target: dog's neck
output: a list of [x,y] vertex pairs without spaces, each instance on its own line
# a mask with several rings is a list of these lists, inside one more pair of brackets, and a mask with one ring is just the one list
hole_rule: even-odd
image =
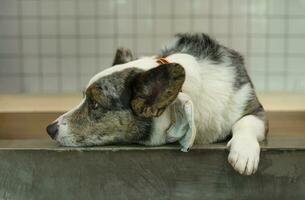
[[141,144],[144,144],[150,146],[154,146],[159,145],[166,144],[166,132],[171,124],[171,112],[170,105],[164,112],[162,115],[153,119],[152,124],[150,136],[147,140],[141,142]]

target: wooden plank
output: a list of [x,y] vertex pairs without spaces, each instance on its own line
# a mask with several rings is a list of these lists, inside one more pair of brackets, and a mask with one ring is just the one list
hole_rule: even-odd
[[[0,112],[8,113],[17,112],[21,113],[22,112],[65,112],[80,103],[82,97],[79,95],[30,95],[0,95]],[[305,93],[259,93],[258,95],[261,102],[264,106],[266,110],[273,111],[305,111]]]
[[0,95],[0,113],[13,113],[18,112],[16,113],[31,112],[29,113],[37,112],[41,113],[42,112],[65,112],[70,109],[79,104],[81,100],[81,96],[77,95],[43,95],[45,96],[39,95]]
[[[40,113],[36,112],[32,113],[25,113],[0,113],[0,139],[27,139],[34,138],[39,139],[44,138],[48,138],[48,135],[46,133],[46,126],[55,119],[63,113],[59,112],[46,112]],[[305,135],[305,112],[268,112],[270,130],[268,135],[279,135],[283,136],[290,135],[288,136],[299,135]]]
[[142,149],[134,148],[127,150],[109,150],[101,149],[97,151],[62,151],[50,150],[46,151],[38,150],[0,150],[0,199],[12,199],[16,200],[31,199],[54,199],[61,200],[72,199],[76,200],[81,199],[151,199],[155,200],[162,199],[173,199],[177,200],[184,199],[211,199],[215,200],[222,199],[279,199],[283,200],[288,199],[301,200],[305,199],[305,150],[267,150],[262,152],[258,173],[250,177],[242,176],[235,172],[227,162],[228,151],[224,150],[207,149],[203,148],[194,149],[187,153],[172,149]]
[[262,104],[268,112],[269,111],[305,111],[305,93],[294,93],[284,92],[286,93],[280,92],[274,92],[270,93],[258,93],[258,97]]
[[[60,115],[79,103],[81,97],[77,96],[16,96],[0,95],[0,139],[18,139],[41,138],[46,138],[48,137],[45,130],[46,126]],[[270,135],[305,135],[305,94],[288,95],[280,94],[262,94],[260,96],[268,111],[270,127]]]
[[46,132],[46,126],[53,121],[63,113],[40,113],[36,112],[34,113],[0,113],[0,139],[19,139],[42,138],[49,138]]
[[272,111],[267,112],[267,113],[269,121],[269,135],[285,136],[290,135],[290,136],[295,135],[305,135],[305,112],[301,111]]

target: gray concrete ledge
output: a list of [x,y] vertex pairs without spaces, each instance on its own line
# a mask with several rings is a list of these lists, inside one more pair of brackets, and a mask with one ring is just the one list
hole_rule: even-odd
[[263,146],[260,165],[257,173],[250,177],[242,176],[235,172],[227,162],[228,152],[223,144],[203,145],[197,146],[187,153],[180,152],[176,145],[150,148],[135,146],[80,148],[70,148],[60,147],[48,140],[0,141],[0,199],[21,199],[68,200],[87,199],[166,199],[235,199],[295,199],[305,199],[305,151],[304,138],[271,138],[261,146]]

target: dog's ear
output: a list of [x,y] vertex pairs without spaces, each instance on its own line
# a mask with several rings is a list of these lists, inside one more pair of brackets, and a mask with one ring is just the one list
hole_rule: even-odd
[[126,48],[118,48],[116,52],[114,60],[112,66],[119,64],[123,64],[131,61],[134,60],[133,57],[132,51],[130,49]]
[[176,98],[181,89],[183,84],[185,80],[185,72],[184,68],[180,65],[176,63],[171,63],[167,64],[163,64],[157,67],[144,72],[137,74],[132,84],[133,90],[133,95],[131,101],[131,107],[133,111],[136,115],[148,118],[151,117],[158,117],[163,113],[167,106],[171,104]]

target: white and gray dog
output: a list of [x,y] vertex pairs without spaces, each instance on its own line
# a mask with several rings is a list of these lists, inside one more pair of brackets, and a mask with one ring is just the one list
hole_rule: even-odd
[[68,146],[87,146],[113,144],[129,144],[134,143],[153,146],[176,142],[180,143],[183,151],[187,151],[194,143],[199,144],[212,143],[223,140],[232,134],[232,138],[227,145],[230,150],[228,161],[239,173],[249,175],[255,173],[258,167],[260,152],[259,141],[263,140],[268,130],[268,124],[265,112],[257,97],[252,83],[245,68],[242,56],[235,51],[223,46],[205,34],[178,34],[170,45],[163,49],[159,56],[145,57],[134,60],[130,50],[121,48],[117,51],[113,66],[95,75],[90,81],[84,93],[84,98],[78,106],[61,116],[47,127],[48,134],[61,145]]

